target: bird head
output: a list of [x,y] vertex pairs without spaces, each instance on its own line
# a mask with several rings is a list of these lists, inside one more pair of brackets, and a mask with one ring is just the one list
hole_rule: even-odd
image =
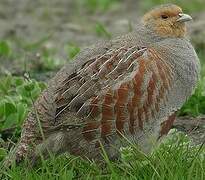
[[186,26],[185,22],[192,20],[191,16],[183,13],[181,8],[179,6],[172,4],[165,4],[167,5],[162,5],[155,8],[150,11],[144,15],[142,20],[144,25],[148,28],[153,30],[156,33],[161,36],[166,37],[184,37],[186,34]]

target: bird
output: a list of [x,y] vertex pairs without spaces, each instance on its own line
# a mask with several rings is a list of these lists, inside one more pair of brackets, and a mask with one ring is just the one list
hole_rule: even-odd
[[132,32],[122,35],[110,40],[99,42],[81,51],[74,60],[63,67],[48,83],[47,88],[43,91],[35,102],[22,127],[21,138],[14,149],[13,156],[18,163],[27,157],[33,161],[37,161],[42,154],[46,159],[51,154],[58,155],[66,152],[80,157],[98,161],[103,159],[102,148],[111,160],[120,158],[120,148],[126,146],[128,141],[139,146],[142,151],[148,153],[152,150],[153,146],[150,139],[158,141],[168,133],[175,119],[176,113],[192,94],[197,84],[199,78],[200,66],[199,59],[187,36],[186,22],[191,21],[193,17],[184,13],[180,7],[174,4],[162,4],[153,8],[144,15],[141,21]]

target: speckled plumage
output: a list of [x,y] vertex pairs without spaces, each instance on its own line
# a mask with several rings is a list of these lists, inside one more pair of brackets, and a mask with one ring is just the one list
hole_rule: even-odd
[[[61,69],[57,74],[48,84],[48,88],[43,92],[35,103],[35,106],[26,119],[22,131],[21,138],[15,150],[16,159],[20,160],[27,155],[34,159],[38,158],[39,152],[46,156],[48,150],[56,155],[65,152],[90,158],[91,159],[101,159],[100,141],[111,159],[119,156],[119,148],[123,145],[122,136],[124,136],[130,141],[137,144],[147,153],[150,149],[150,138],[157,139],[168,132],[174,119],[173,115],[183,104],[192,93],[198,79],[199,67],[199,63],[198,58],[191,44],[185,37],[180,35],[180,28],[175,38],[173,33],[165,35],[163,29],[163,35],[159,33],[148,22],[144,22],[138,26],[134,32],[128,34],[109,41],[98,43],[84,50],[70,63]],[[40,135],[35,109],[37,111],[44,135],[45,140]],[[175,5],[166,6],[174,9]],[[157,11],[166,7],[161,6]],[[176,8],[178,13],[179,8]]]

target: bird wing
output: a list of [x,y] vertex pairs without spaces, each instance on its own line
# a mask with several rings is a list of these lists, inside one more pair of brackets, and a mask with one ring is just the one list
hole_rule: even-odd
[[60,122],[65,121],[66,117],[73,112],[75,116],[79,117],[80,121],[74,122],[72,118],[67,118],[69,126],[72,122],[74,126],[82,125],[83,129],[82,133],[87,140],[91,140],[94,139],[96,134],[100,134],[102,137],[107,136],[115,132],[119,132],[128,131],[132,134],[139,129],[143,130],[145,122],[156,120],[162,104],[166,103],[168,93],[171,88],[172,82],[172,72],[165,59],[160,56],[159,49],[157,50],[153,47],[125,46],[127,45],[118,48],[110,49],[101,55],[86,61],[78,71],[68,77],[63,81],[61,86],[57,89],[55,103],[57,105],[56,110],[55,119],[57,124]]

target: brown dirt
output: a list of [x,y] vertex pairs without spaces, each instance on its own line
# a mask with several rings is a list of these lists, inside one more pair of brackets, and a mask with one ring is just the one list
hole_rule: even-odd
[[205,141],[205,116],[201,116],[196,118],[190,117],[178,117],[174,123],[174,124],[173,128],[177,128],[176,129],[185,133],[191,138],[194,144],[200,144],[200,143]]

